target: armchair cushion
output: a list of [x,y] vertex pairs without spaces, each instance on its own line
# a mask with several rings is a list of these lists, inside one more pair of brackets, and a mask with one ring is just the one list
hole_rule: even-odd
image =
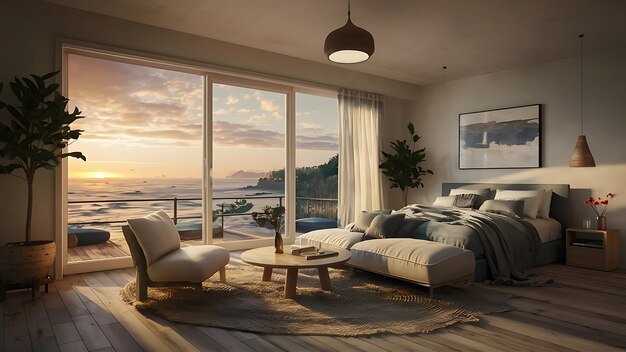
[[224,248],[212,245],[201,245],[182,248],[173,251],[160,258],[159,260],[148,266],[147,272],[151,280],[157,282],[169,282],[173,281],[182,282],[202,282],[214,274],[228,263],[230,258],[228,251]]
[[163,211],[159,211],[144,217],[127,220],[130,227],[134,233],[145,255],[148,267],[162,257],[175,250],[180,249],[180,238],[174,223],[168,215]]

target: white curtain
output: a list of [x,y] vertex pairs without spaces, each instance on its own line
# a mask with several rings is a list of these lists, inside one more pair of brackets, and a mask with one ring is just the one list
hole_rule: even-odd
[[381,151],[381,137],[379,132],[384,110],[384,97],[381,95],[345,89],[339,89],[339,112],[339,179],[338,222],[339,226],[343,226],[355,220],[359,213],[363,210],[377,210],[383,207],[381,180],[381,173],[379,167]]

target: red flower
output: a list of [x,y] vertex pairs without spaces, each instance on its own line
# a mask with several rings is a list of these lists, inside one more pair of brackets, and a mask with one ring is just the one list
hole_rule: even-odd
[[590,197],[589,200],[591,202],[595,202],[595,199],[592,197]]
[[606,205],[610,202],[608,200],[605,200],[600,203]]
[[609,193],[608,192],[607,197],[612,198],[615,196],[613,193]]
[[597,201],[594,202],[595,205],[598,205],[601,204]]
[[585,205],[589,205],[589,203],[590,203],[588,199],[585,199],[584,202]]

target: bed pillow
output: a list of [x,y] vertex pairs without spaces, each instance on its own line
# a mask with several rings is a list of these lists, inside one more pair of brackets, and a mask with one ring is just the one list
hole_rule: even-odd
[[453,205],[456,207],[461,208],[474,208],[475,206],[476,201],[479,196],[475,194],[459,194],[454,196],[454,201]]
[[[545,207],[544,199],[546,192],[543,190],[506,190],[498,189],[494,199],[499,200],[525,200],[524,213],[524,217],[535,218],[544,214],[544,205]],[[537,210],[533,214],[533,209],[535,208],[535,202]],[[549,215],[549,205],[548,203],[547,212]],[[551,201],[551,190],[549,196]]]
[[525,202],[521,200],[486,200],[481,206],[478,210],[482,211],[505,215],[510,216],[517,218],[521,217],[523,213],[524,207]]
[[437,197],[435,201],[432,205],[434,206],[445,207],[474,208],[476,201],[479,196],[475,194],[458,194],[451,196],[445,196]]
[[371,224],[364,233],[363,240],[372,239],[379,239],[391,237],[394,237],[398,231],[402,226],[404,221],[405,215],[404,213],[395,213],[390,215],[380,214],[376,215]]
[[394,237],[412,237],[414,233],[418,226],[425,222],[422,220],[409,217],[405,217],[404,221],[403,221],[402,225]]
[[491,190],[488,188],[475,189],[455,188],[457,189],[452,189],[451,188],[449,196],[464,194],[473,194],[477,195],[474,206],[479,207],[485,200],[489,198],[489,194]]
[[351,230],[353,232],[365,232],[370,226],[372,222],[377,215],[383,214],[387,215],[391,214],[392,209],[385,209],[383,210],[372,211],[370,212],[366,211],[362,211]]
[[446,207],[450,207],[454,206],[455,198],[455,196],[439,196],[441,197],[437,197],[435,201],[432,205],[435,206]]
[[544,189],[544,194],[542,202],[542,206],[540,208],[539,214],[538,216],[545,219],[549,219],[550,217],[550,210],[552,197],[553,193],[552,189]]

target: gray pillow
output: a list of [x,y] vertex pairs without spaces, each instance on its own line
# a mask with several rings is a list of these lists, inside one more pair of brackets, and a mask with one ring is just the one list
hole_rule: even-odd
[[412,237],[414,233],[418,226],[424,222],[425,221],[414,218],[410,218],[412,217],[406,218],[405,216],[405,218],[402,225],[394,237]]
[[454,196],[453,206],[461,208],[474,208],[474,204],[475,204],[478,197],[478,195],[474,194],[459,194]]
[[373,220],[370,225],[365,232],[363,238],[364,240],[371,239],[378,239],[383,238],[394,237],[403,224],[405,213],[396,213],[394,214],[387,215],[383,214],[378,214]]
[[524,200],[486,200],[481,206],[478,210],[505,215],[520,218],[524,210]]
[[382,210],[378,210],[369,212],[363,210],[354,224],[351,230],[353,232],[365,232],[369,227],[372,222],[376,216],[382,214],[387,214],[385,215],[391,214],[392,209],[386,209]]

